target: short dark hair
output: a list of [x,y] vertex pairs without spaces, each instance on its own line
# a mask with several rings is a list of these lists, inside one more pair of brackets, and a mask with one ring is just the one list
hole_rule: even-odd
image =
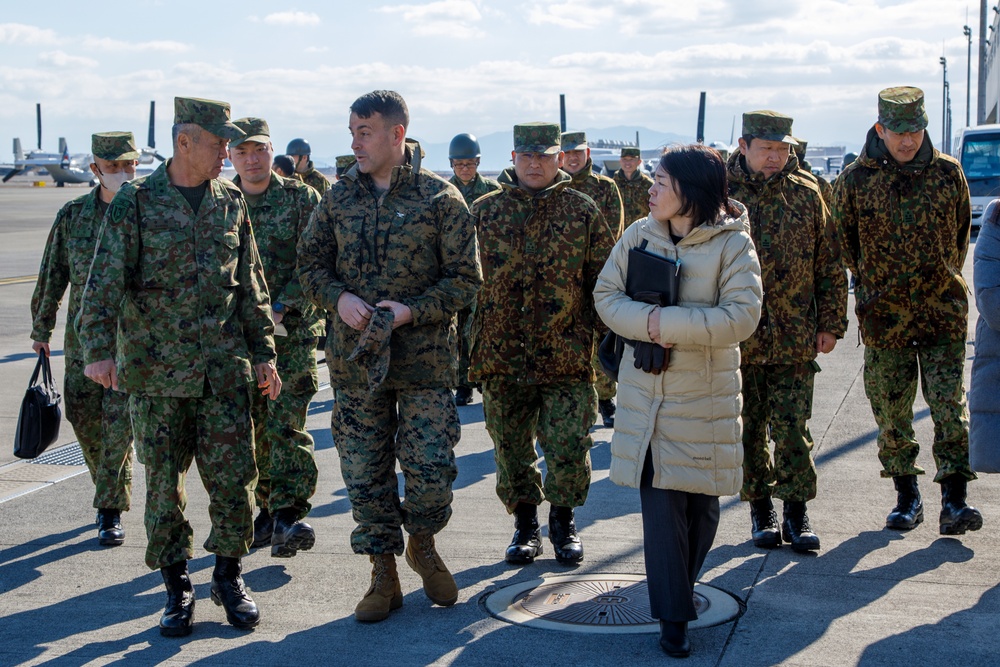
[[692,216],[697,224],[705,223],[714,224],[721,211],[730,216],[739,216],[739,210],[729,201],[726,166],[719,151],[698,143],[668,148],[661,157],[659,165],[671,178],[684,204],[678,214]]
[[356,99],[350,108],[351,112],[361,118],[370,118],[374,113],[378,113],[393,125],[402,125],[404,129],[408,128],[409,117],[407,105],[401,95],[395,91],[385,90],[377,90],[365,94]]
[[742,138],[744,141],[747,147],[749,148],[754,138],[752,135],[743,135]]
[[295,173],[295,168],[292,159],[286,155],[279,155],[274,157],[273,166],[281,169],[281,171],[290,176]]

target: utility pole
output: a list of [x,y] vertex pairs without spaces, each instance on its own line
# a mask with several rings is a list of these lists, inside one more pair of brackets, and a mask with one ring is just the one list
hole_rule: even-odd
[[967,69],[967,91],[966,116],[965,127],[970,126],[971,110],[970,106],[971,100],[971,58],[972,32],[969,26],[965,25],[963,28],[963,33],[967,38],[968,46]]
[[946,144],[947,140],[948,132],[947,122],[948,104],[947,98],[948,94],[947,67],[947,60],[945,56],[940,56],[939,61],[943,68],[942,103],[942,136],[940,146],[942,151],[947,152]]
[[987,28],[987,0],[980,0],[980,7],[979,38],[979,59],[977,75],[978,81],[977,108],[977,125],[985,123],[986,117],[986,64],[988,44],[986,36]]

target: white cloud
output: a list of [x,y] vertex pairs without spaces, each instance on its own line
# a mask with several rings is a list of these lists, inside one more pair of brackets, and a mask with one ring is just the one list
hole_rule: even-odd
[[315,13],[298,11],[287,11],[268,14],[261,20],[265,23],[275,25],[315,26],[321,23],[320,16]]
[[180,42],[168,40],[154,40],[142,42],[130,42],[108,38],[103,38],[88,36],[83,39],[82,44],[85,48],[101,51],[154,51],[168,53],[180,53],[192,50],[192,45]]
[[0,44],[17,44],[30,46],[45,45],[57,43],[57,37],[55,31],[48,29],[44,29],[29,25],[14,23],[0,23]]
[[400,17],[415,35],[429,37],[436,36],[467,40],[484,37],[484,33],[477,26],[483,19],[478,3],[471,0],[438,0],[432,2],[417,4],[401,4],[380,7],[377,11],[386,14]]
[[71,55],[59,50],[54,51],[49,51],[39,54],[38,58],[41,63],[59,68],[71,69],[82,68],[96,68],[99,64],[95,59],[84,57]]

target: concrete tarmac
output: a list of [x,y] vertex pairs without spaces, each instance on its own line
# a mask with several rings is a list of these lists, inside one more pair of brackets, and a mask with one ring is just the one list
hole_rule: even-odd
[[[234,629],[208,597],[213,558],[199,546],[208,534],[207,498],[197,473],[188,477],[189,511],[198,546],[191,568],[198,601],[193,635],[180,639],[161,638],[156,627],[165,600],[160,575],[144,567],[143,466],[136,467],[132,510],[124,515],[126,545],[107,549],[97,545],[90,477],[83,473],[0,504],[0,665],[210,664],[215,665],[454,665],[659,664],[670,660],[659,650],[656,634],[587,634],[532,629],[496,619],[485,609],[483,598],[500,587],[554,574],[644,574],[638,493],[608,482],[610,429],[594,429],[592,493],[577,515],[587,559],[575,569],[556,564],[549,548],[533,565],[517,568],[502,562],[513,524],[496,498],[492,445],[484,426],[481,399],[459,410],[463,424],[453,518],[436,542],[461,589],[458,603],[450,608],[434,607],[421,591],[419,577],[398,559],[405,604],[381,624],[356,623],[352,609],[369,586],[368,559],[352,554],[348,538],[354,525],[329,428],[333,393],[326,387],[314,399],[307,424],[316,441],[320,478],[309,521],[317,531],[316,547],[289,560],[274,559],[263,549],[244,558],[244,576],[262,613],[262,623],[252,633]],[[884,530],[884,518],[896,501],[891,482],[879,478],[874,421],[863,389],[862,364],[851,300],[851,329],[832,354],[820,359],[811,427],[819,476],[819,493],[808,511],[823,548],[815,555],[798,555],[786,547],[769,551],[752,547],[747,505],[723,497],[720,529],[699,580],[735,595],[743,611],[734,621],[690,632],[694,652],[685,664],[741,667],[762,665],[1000,665],[1000,557],[996,527],[1000,511],[1000,477],[986,475],[970,485],[970,500],[986,516],[983,530],[955,538],[938,535],[939,491],[930,474],[920,478],[927,520],[908,534]],[[48,231],[59,205],[85,188],[14,188],[0,187],[0,390],[0,476],[0,498],[6,480],[26,477],[35,466],[14,460],[11,445],[17,409],[31,370],[29,302],[34,283],[2,280],[35,274]],[[933,427],[926,404],[919,397],[915,409],[921,466],[932,472]],[[61,379],[61,329],[53,338],[55,373]],[[59,446],[74,440],[71,427],[64,421]],[[965,276],[972,282],[970,250]]]

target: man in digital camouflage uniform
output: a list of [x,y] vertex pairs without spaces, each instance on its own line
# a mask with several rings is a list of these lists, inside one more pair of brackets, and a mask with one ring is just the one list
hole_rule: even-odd
[[240,558],[247,553],[252,536],[253,489],[256,482],[251,415],[251,383],[274,400],[282,387],[276,370],[270,302],[244,199],[238,187],[220,177],[229,141],[245,136],[231,121],[228,103],[179,96],[175,101],[173,156],[149,175],[124,184],[112,202],[101,229],[78,320],[86,360],[85,375],[107,388],[120,389],[128,392],[138,458],[145,466],[147,488],[145,518],[147,536],[146,565],[160,569],[167,589],[167,603],[160,621],[161,634],[180,637],[191,632],[195,593],[188,575],[187,561],[193,557],[193,529],[183,513],[186,505],[185,477],[194,459],[208,494],[212,529],[203,547],[217,555],[210,596],[225,608],[228,621],[238,628],[253,628],[259,621],[259,611],[242,583]]
[[310,158],[311,154],[311,146],[307,140],[300,138],[295,138],[287,144],[286,154],[293,162],[296,172],[304,183],[314,188],[322,196],[331,186],[330,181],[320,172],[316,169],[313,162]]
[[93,506],[97,509],[98,541],[103,546],[123,545],[125,537],[120,514],[130,508],[132,473],[132,432],[126,394],[96,385],[84,376],[83,351],[75,326],[80,304],[103,216],[115,194],[124,182],[134,178],[139,155],[131,132],[109,132],[92,135],[93,162],[90,167],[100,184],[87,194],[70,201],[59,211],[47,242],[31,304],[33,351],[50,354],[50,340],[62,298],[68,284],[70,291],[64,338],[65,372],[63,393],[67,419],[72,425],[95,488]]
[[919,446],[913,430],[913,409],[918,377],[934,423],[933,455],[943,498],[938,530],[945,535],[957,535],[982,527],[982,513],[966,504],[967,481],[978,478],[969,465],[968,422],[964,386],[969,291],[961,274],[970,241],[971,213],[968,185],[958,161],[935,150],[925,129],[928,123],[922,90],[910,86],[883,89],[878,95],[878,120],[869,132],[860,155],[839,175],[834,186],[833,213],[842,239],[847,264],[855,278],[856,312],[865,353],[865,388],[878,428],[878,447],[883,477],[892,477],[897,493],[897,504],[885,521],[887,529],[910,530],[923,520],[923,507],[917,483]]
[[[451,390],[456,385],[458,346],[455,313],[472,300],[481,282],[474,223],[458,190],[421,165],[421,146],[405,138],[409,117],[405,101],[395,91],[372,91],[352,103],[349,124],[357,163],[338,181],[317,208],[299,242],[299,278],[305,293],[317,306],[333,314],[325,354],[336,399],[332,415],[333,436],[357,527],[350,536],[353,552],[368,555],[372,563],[371,585],[354,611],[357,621],[382,621],[403,602],[394,556],[404,552],[403,527],[410,534],[405,546],[406,562],[422,577],[425,594],[437,605],[450,606],[458,599],[457,585],[436,550],[434,535],[443,529],[451,516],[452,488],[457,472],[453,450],[462,433]],[[397,460],[405,478],[405,497],[400,501],[395,470]]]
[[[751,534],[756,547],[780,547],[783,538],[798,552],[819,550],[821,541],[811,528],[805,505],[817,495],[817,475],[811,452],[814,444],[806,422],[811,416],[817,353],[829,353],[846,330],[846,281],[834,228],[815,179],[799,170],[796,156],[790,153],[792,118],[773,111],[756,111],[743,114],[742,138],[728,162],[729,196],[747,206],[753,240],[760,260],[764,295],[760,321],[753,336],[741,344],[743,444],[744,451],[742,499],[751,502]],[[771,497],[784,500],[783,521],[779,528]],[[768,447],[768,439],[774,440],[774,462]]]
[[253,547],[270,546],[273,557],[294,557],[298,551],[311,549],[316,539],[314,529],[303,520],[311,509],[310,499],[316,489],[317,469],[313,453],[315,441],[305,428],[309,404],[318,387],[316,337],[323,333],[323,323],[315,307],[303,294],[296,273],[296,243],[320,197],[314,189],[294,179],[283,178],[271,172],[274,154],[267,122],[259,118],[241,118],[233,123],[247,135],[230,143],[229,157],[237,173],[234,182],[240,189],[246,202],[271,299],[272,318],[276,325],[275,338],[278,371],[282,380],[282,393],[273,402],[261,395],[254,395],[251,412],[254,423],[256,463],[259,475],[255,493],[260,512],[254,523]]
[[[544,500],[550,501],[549,536],[558,562],[572,565],[584,559],[583,545],[575,529],[574,509],[585,504],[591,480],[590,449],[595,402],[593,356],[597,317],[593,302],[593,288],[614,242],[613,234],[593,199],[571,188],[571,177],[559,168],[562,162],[559,126],[548,122],[514,125],[513,165],[498,177],[502,189],[479,198],[473,207],[479,233],[484,283],[476,304],[470,378],[482,382],[486,427],[494,443],[497,472],[497,493],[507,510],[515,515],[515,533],[504,557],[509,564],[528,564],[542,552],[537,509]],[[536,464],[535,438],[545,457],[547,473],[544,482]]]
[[[454,173],[449,182],[458,188],[470,208],[476,199],[490,192],[500,189],[500,185],[495,180],[483,177],[478,171],[481,155],[480,144],[474,135],[463,133],[455,136],[451,141],[449,147],[449,161]],[[461,336],[461,349],[459,363],[459,382],[455,394],[456,405],[461,406],[469,405],[473,399],[473,387],[468,380],[471,326],[473,303],[459,311],[458,321],[459,332]]]
[[[619,239],[624,230],[624,219],[622,197],[614,180],[605,176],[594,173],[585,132],[568,132],[561,135],[561,147],[564,154],[563,169],[571,178],[570,187],[587,195],[595,202],[603,216],[615,241]],[[596,340],[593,353],[592,364],[595,370],[595,387],[598,398],[598,408],[604,426],[610,428],[614,425],[616,382],[605,374],[597,357],[597,346],[609,329],[596,317],[594,336]]]
[[621,168],[615,172],[613,179],[618,187],[622,199],[625,228],[637,220],[646,218],[649,213],[649,189],[653,184],[653,179],[643,171],[640,149],[636,147],[623,147],[620,154]]

